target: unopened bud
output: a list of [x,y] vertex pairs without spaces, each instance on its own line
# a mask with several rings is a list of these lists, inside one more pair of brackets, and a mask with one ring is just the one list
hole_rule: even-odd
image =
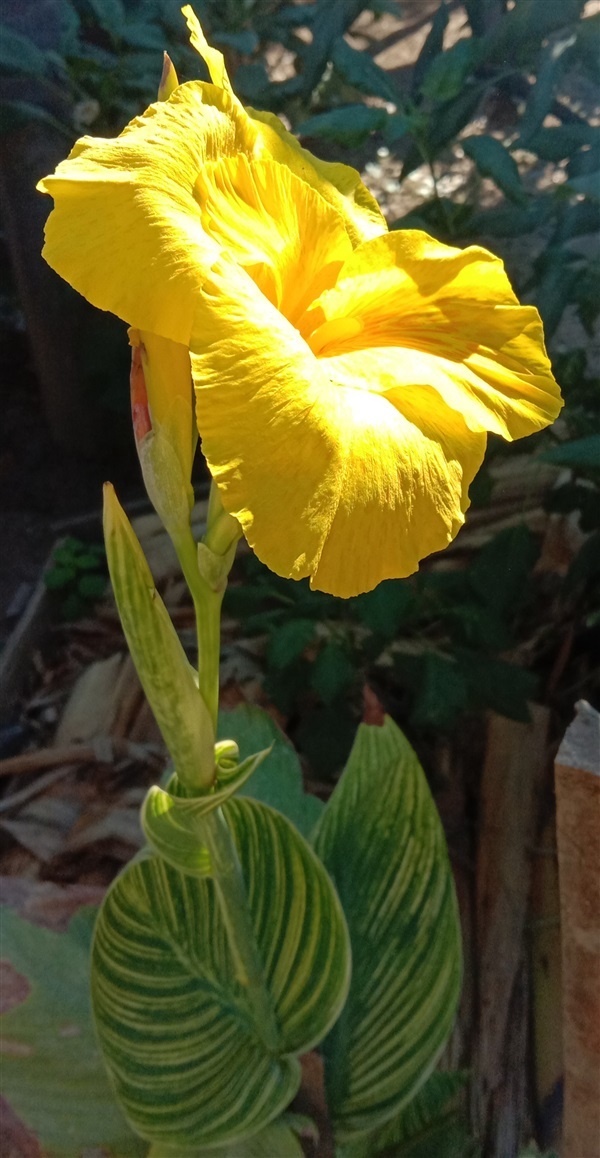
[[132,417],[137,450],[148,495],[159,516],[175,541],[189,531],[189,520],[193,502],[193,492],[190,480],[196,433],[193,411],[189,354],[184,346],[154,334],[131,329],[128,334],[133,348],[130,382]]
[[187,788],[207,791],[213,783],[215,772],[214,731],[209,711],[198,689],[195,677],[165,606],[154,586],[153,578],[141,547],[111,485],[107,483],[104,489],[104,529],[107,558],[115,599],[128,645],[143,688],[169,751],[178,777]]

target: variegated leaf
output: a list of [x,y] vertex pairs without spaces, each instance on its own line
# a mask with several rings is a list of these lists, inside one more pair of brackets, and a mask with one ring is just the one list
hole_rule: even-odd
[[224,1147],[196,1148],[183,1152],[179,1147],[175,1148],[156,1144],[151,1147],[148,1158],[303,1158],[304,1152],[297,1137],[287,1124],[284,1120],[273,1122],[251,1138],[243,1142],[236,1141]]
[[349,1141],[384,1124],[407,1103],[430,1073],[450,1031],[458,1001],[461,976],[461,938],[455,893],[441,824],[423,772],[411,746],[390,718],[382,727],[361,725],[344,774],[318,824],[314,845],[336,884],[350,930],[353,960],[352,981],[348,1003],[324,1046],[328,1102],[339,1141]]
[[257,943],[280,1034],[277,1050],[266,1049],[243,986],[238,979],[213,881],[181,873],[153,853],[134,861],[114,884],[101,911],[94,944],[92,990],[97,1029],[116,1092],[129,1121],[142,1136],[157,1143],[187,1148],[243,1141],[259,1132],[283,1110],[299,1088],[300,1070],[297,1056],[323,1038],[341,1011],[348,989],[350,963],[347,931],[339,901],[327,873],[305,841],[282,815],[255,801],[233,799],[222,807],[242,865]]

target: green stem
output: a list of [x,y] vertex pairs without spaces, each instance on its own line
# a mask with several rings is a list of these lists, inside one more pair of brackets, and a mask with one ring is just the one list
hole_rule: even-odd
[[208,814],[202,821],[202,834],[210,850],[213,878],[235,965],[237,978],[246,991],[256,1029],[267,1049],[275,1053],[279,1050],[281,1039],[271,996],[265,983],[263,964],[260,956],[249,908],[245,883],[240,862],[232,836],[221,810],[217,809]]
[[218,709],[219,683],[220,635],[220,610],[225,590],[214,591],[199,573],[197,558],[197,545],[190,531],[173,538],[185,580],[192,596],[195,613],[198,659],[199,689],[209,711],[213,726],[216,731]]
[[232,562],[236,544],[242,533],[237,521],[224,511],[214,482],[210,492],[206,533],[201,541],[223,564],[223,573],[211,583],[210,578],[200,571],[198,560],[198,549],[189,527],[181,534],[173,538],[174,543],[187,585],[192,595],[195,612],[198,653],[199,690],[207,706],[215,730],[217,721],[219,692],[220,628],[220,612],[227,581],[227,573]]
[[[257,1031],[267,1049],[276,1053],[281,1041],[271,996],[265,984],[263,967],[249,909],[245,882],[235,843],[221,810],[217,808],[202,820],[202,836],[210,850],[213,878],[239,981],[246,991]],[[199,690],[209,711],[216,732],[219,696],[220,611],[226,585],[226,570],[232,561],[236,543],[241,533],[237,523],[223,510],[216,487],[213,483],[210,497],[206,532],[202,543],[224,561],[224,575],[216,575],[213,586],[199,568],[196,544],[191,535],[176,544],[183,572],[194,601],[198,644]]]
[[198,662],[199,690],[207,706],[216,733],[219,698],[220,623],[220,613],[224,592],[215,592],[200,577],[197,587],[197,592],[193,592],[198,646]]

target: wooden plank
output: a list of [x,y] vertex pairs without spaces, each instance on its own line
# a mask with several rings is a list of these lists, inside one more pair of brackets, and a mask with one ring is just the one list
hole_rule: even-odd
[[531,853],[537,827],[538,799],[546,765],[549,710],[535,704],[531,709],[531,723],[523,724],[493,714],[489,720],[481,788],[476,890],[476,916],[478,959],[478,1019],[473,1065],[473,1115],[477,1132],[484,1139],[488,1158],[501,1158],[518,1153],[531,1117],[526,1067],[528,983],[525,947],[525,931],[531,880]]
[[564,1158],[600,1158],[600,714],[583,701],[576,705],[577,715],[567,731],[556,758],[555,771],[563,968],[563,1035],[565,1066]]

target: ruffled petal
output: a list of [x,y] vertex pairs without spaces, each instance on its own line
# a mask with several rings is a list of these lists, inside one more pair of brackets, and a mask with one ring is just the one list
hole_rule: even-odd
[[197,179],[195,195],[201,207],[203,228],[233,260],[246,269],[267,298],[292,322],[302,315],[310,304],[325,289],[334,285],[339,271],[352,252],[352,245],[341,217],[315,189],[293,174],[289,167],[267,159],[249,159],[244,153],[213,163],[207,163]]
[[208,69],[211,82],[215,85],[226,90],[232,95],[232,86],[227,72],[223,55],[209,45],[205,37],[200,23],[191,5],[186,5],[181,10],[187,24],[190,35],[190,41],[193,47],[199,54],[204,61]]
[[[177,86],[169,99],[153,105],[116,139],[82,138],[56,172],[39,183],[39,189],[52,195],[56,205],[47,222],[44,255],[49,264],[95,306],[113,312],[132,325],[184,344],[189,343],[196,295],[226,239],[222,229],[219,242],[203,227],[202,192],[206,193],[207,176],[211,165],[216,175],[231,165],[239,176],[246,161],[255,173],[260,166],[280,165],[282,172],[270,199],[275,203],[278,193],[292,199],[291,207],[279,196],[276,216],[270,219],[269,230],[275,245],[281,232],[284,245],[295,203],[300,208],[297,224],[303,225],[302,211],[307,202],[322,202],[321,227],[327,232],[326,217],[337,222],[336,232],[360,242],[362,235],[356,226],[354,201],[323,177],[289,134],[284,135],[248,116],[239,101],[225,88],[199,81]],[[343,252],[333,258],[339,264],[351,251],[352,240],[343,241]],[[329,276],[310,290],[317,294],[334,280]],[[309,230],[310,254],[318,254]],[[237,241],[244,247],[241,231]]]
[[483,458],[486,435],[470,432],[461,416],[446,406],[427,412],[435,392],[421,395],[404,413],[383,396],[330,381],[326,361],[315,357],[296,331],[240,271],[217,267],[203,289],[191,355],[203,449],[227,510],[237,518],[257,555],[276,573],[297,578],[310,575],[313,587],[346,597],[368,590],[385,578],[410,574],[426,554],[445,547],[463,522],[468,486]]
[[[315,187],[345,218],[347,231],[355,244],[388,231],[388,226],[374,197],[364,185],[357,170],[342,163],[322,161],[303,148],[274,113],[247,108],[248,115],[257,122],[257,140],[261,140],[266,153],[289,167],[295,174]],[[181,8],[190,32],[190,42],[207,65],[212,83],[233,92],[226,69],[223,55],[208,44],[198,19],[190,5]],[[282,151],[276,138],[285,146]],[[342,194],[343,202],[335,193]]]
[[345,265],[335,287],[323,293],[300,322],[301,331],[318,357],[329,362],[332,375],[352,376],[352,367],[371,377],[369,388],[378,392],[399,391],[397,401],[401,408],[401,391],[408,386],[432,386],[447,405],[461,413],[472,431],[491,430],[509,439],[525,436],[553,422],[563,405],[544,346],[541,321],[535,307],[519,305],[499,259],[478,246],[462,250],[446,246],[418,231],[398,231],[360,245]]
[[199,82],[180,85],[168,100],[153,105],[116,139],[82,138],[54,174],[40,183],[40,188],[54,197],[55,207],[47,222],[44,255],[49,264],[97,307],[113,312],[132,325],[187,345],[190,337],[196,297],[205,276],[219,253],[219,245],[203,231],[200,208],[193,191],[203,164],[253,148],[245,130],[250,121],[223,89]]
[[388,225],[374,197],[362,182],[358,171],[342,163],[322,160],[303,148],[275,114],[247,107],[246,111],[256,123],[257,137],[266,153],[282,163],[287,164],[295,174],[312,185],[340,214],[344,219],[346,229],[354,245],[388,232]]

